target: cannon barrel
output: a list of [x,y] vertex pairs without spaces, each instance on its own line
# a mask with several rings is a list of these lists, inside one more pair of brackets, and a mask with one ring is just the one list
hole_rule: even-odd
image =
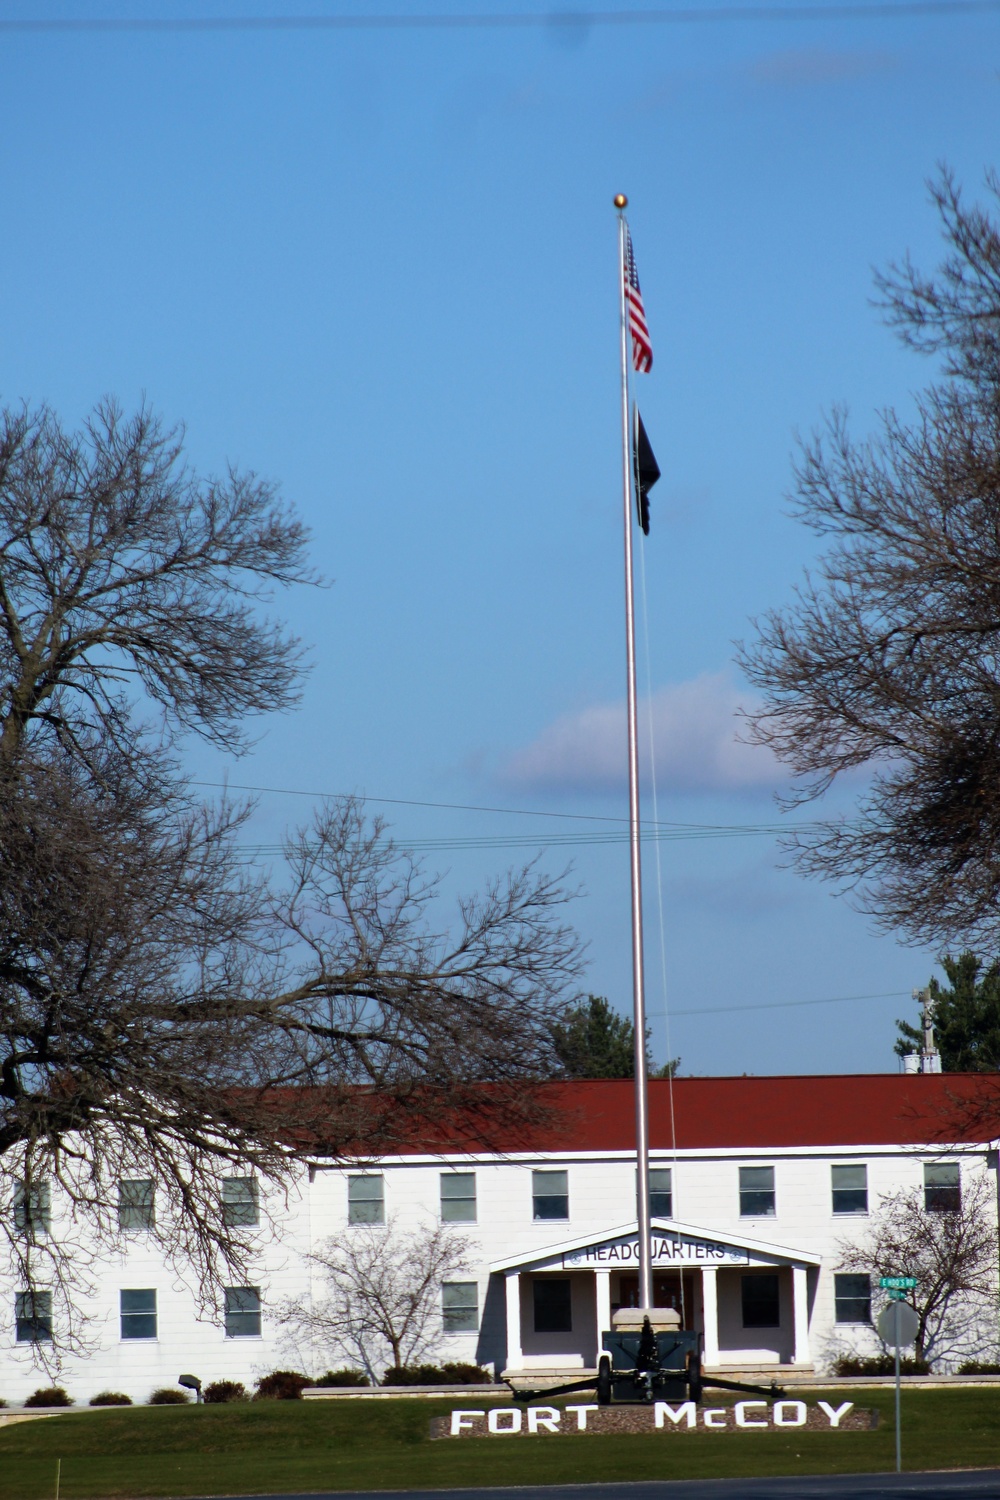
[[680,1316],[672,1309],[622,1309],[614,1315],[612,1330],[603,1334],[597,1376],[580,1378],[541,1390],[519,1391],[511,1387],[516,1400],[529,1402],[596,1388],[598,1405],[615,1403],[647,1404],[655,1399],[700,1401],[704,1387],[782,1399],[786,1392],[773,1381],[768,1386],[704,1376],[702,1365],[702,1336],[695,1331],[680,1328]]

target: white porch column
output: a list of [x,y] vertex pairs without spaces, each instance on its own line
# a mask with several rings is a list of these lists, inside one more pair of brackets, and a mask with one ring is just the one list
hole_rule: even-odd
[[597,1338],[597,1348],[595,1360],[595,1367],[602,1353],[602,1334],[611,1330],[611,1314],[610,1271],[599,1269],[595,1273]]
[[702,1294],[704,1333],[704,1364],[709,1367],[717,1366],[719,1362],[719,1339],[717,1281],[717,1268],[713,1266],[702,1266]]
[[506,1365],[509,1370],[522,1368],[523,1362],[521,1339],[520,1274],[516,1271],[507,1271],[505,1275],[507,1349],[506,1354]]
[[794,1346],[793,1360],[795,1364],[811,1364],[808,1323],[807,1267],[792,1266],[793,1294]]

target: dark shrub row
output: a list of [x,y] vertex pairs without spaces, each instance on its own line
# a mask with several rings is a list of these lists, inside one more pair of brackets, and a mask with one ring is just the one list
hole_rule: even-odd
[[370,1385],[369,1377],[362,1370],[347,1367],[328,1371],[314,1382],[314,1386],[322,1388],[341,1387],[366,1387]]
[[[867,1357],[844,1355],[839,1357],[833,1362],[832,1371],[836,1376],[874,1376],[891,1375],[895,1374],[895,1358],[892,1354]],[[926,1360],[913,1357],[900,1358],[900,1373],[910,1375],[923,1375],[932,1373],[930,1363]]]
[[492,1383],[493,1378],[490,1372],[476,1365],[465,1363],[447,1363],[441,1366],[424,1365],[390,1368],[385,1371],[382,1384],[388,1386],[475,1385]]
[[[363,1371],[353,1368],[333,1369],[314,1381],[300,1372],[276,1370],[256,1381],[256,1391],[252,1399],[242,1381],[216,1380],[203,1388],[202,1399],[207,1405],[254,1400],[298,1400],[306,1387],[367,1387],[372,1382]],[[382,1384],[393,1387],[440,1385],[480,1385],[493,1381],[490,1372],[474,1364],[447,1363],[441,1366],[425,1365],[390,1368],[385,1371]],[[37,1389],[24,1403],[26,1407],[70,1407],[74,1401],[61,1386]],[[149,1405],[189,1404],[191,1398],[187,1391],[176,1387],[166,1387],[154,1390],[149,1399]],[[105,1390],[91,1398],[89,1406],[129,1406],[134,1403],[126,1393]],[[850,1367],[836,1372],[848,1374],[882,1373],[869,1367],[881,1362],[845,1359],[838,1362]],[[968,1365],[961,1368],[985,1372],[1000,1367]],[[903,1361],[904,1369],[916,1362]],[[0,1398],[0,1408],[7,1404]]]

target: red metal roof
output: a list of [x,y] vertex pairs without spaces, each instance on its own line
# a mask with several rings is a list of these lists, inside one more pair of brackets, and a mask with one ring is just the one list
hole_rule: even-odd
[[[669,1080],[652,1080],[649,1085],[650,1137],[653,1149],[737,1149],[871,1145],[951,1145],[990,1141],[1000,1136],[1000,1074],[893,1075],[853,1075],[757,1076],[680,1078],[673,1081],[673,1112]],[[630,1081],[553,1083],[539,1088],[540,1102],[556,1111],[550,1122],[505,1140],[491,1139],[490,1149],[504,1151],[598,1151],[635,1149],[634,1094]],[[466,1141],[425,1138],[398,1149],[406,1153],[476,1150]],[[671,1127],[671,1112],[676,1125],[676,1142]]]

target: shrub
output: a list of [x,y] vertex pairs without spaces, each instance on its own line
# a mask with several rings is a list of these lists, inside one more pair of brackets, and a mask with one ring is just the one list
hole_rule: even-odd
[[0,1397],[0,1409],[7,1407],[7,1401]]
[[186,1391],[172,1387],[156,1389],[150,1396],[148,1404],[153,1405],[182,1404],[188,1404],[190,1399]]
[[[895,1371],[895,1355],[884,1354],[876,1356],[865,1357],[842,1355],[833,1362],[833,1374],[840,1376],[876,1376],[893,1375]],[[913,1357],[900,1357],[900,1373],[908,1375],[923,1375],[931,1373],[931,1366],[927,1360]]]
[[385,1386],[412,1386],[446,1384],[443,1371],[440,1367],[429,1365],[416,1365],[414,1366],[390,1367],[384,1371],[382,1383]]
[[51,1387],[49,1388],[40,1388],[33,1392],[24,1403],[24,1407],[68,1407],[73,1405],[73,1400],[62,1387]]
[[490,1371],[474,1364],[457,1362],[458,1363],[446,1363],[441,1367],[447,1383],[472,1385],[489,1384],[493,1383],[493,1376]]
[[257,1391],[254,1399],[299,1400],[303,1389],[312,1383],[307,1377],[297,1372],[279,1370],[262,1377],[257,1383]]
[[329,1369],[324,1375],[313,1382],[314,1387],[366,1387],[370,1385],[369,1377],[362,1370],[345,1367],[334,1371]]
[[220,1380],[205,1386],[202,1392],[202,1401],[207,1404],[221,1404],[231,1402],[245,1401],[249,1399],[246,1389],[242,1382],[227,1380]]
[[89,1404],[92,1407],[115,1406],[129,1406],[133,1404],[131,1399],[127,1394],[111,1391],[103,1391],[90,1399]]
[[385,1370],[383,1384],[387,1386],[418,1386],[456,1384],[473,1385],[493,1382],[489,1372],[475,1365],[460,1363],[450,1363],[443,1366],[425,1365],[395,1367]]
[[958,1374],[1000,1374],[1000,1362],[968,1360],[962,1363],[958,1368]]

